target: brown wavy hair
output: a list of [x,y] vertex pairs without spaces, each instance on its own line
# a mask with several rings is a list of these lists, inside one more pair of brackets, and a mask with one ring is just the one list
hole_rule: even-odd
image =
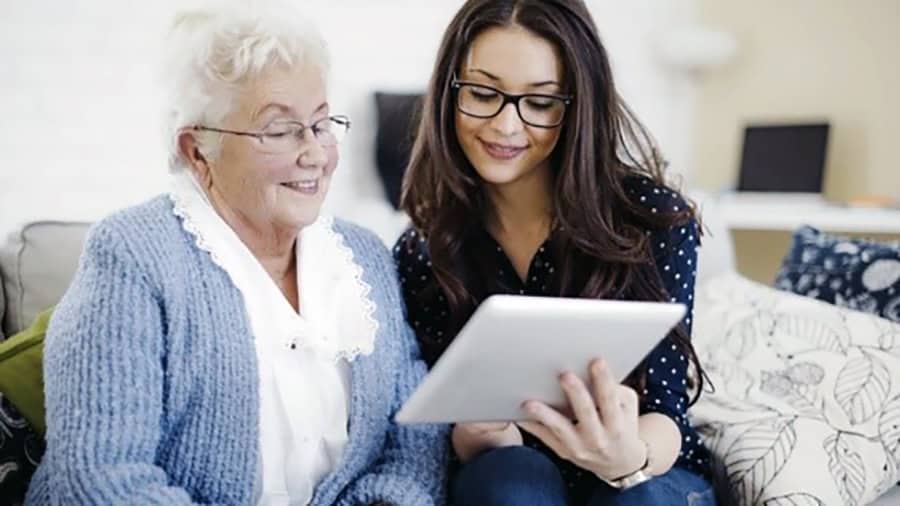
[[[484,297],[497,291],[491,284],[493,270],[489,260],[475,255],[476,231],[492,210],[483,183],[458,143],[454,120],[455,102],[450,83],[475,38],[490,27],[520,26],[555,44],[564,62],[566,93],[576,97],[566,112],[559,143],[551,155],[554,230],[551,242],[561,275],[550,291],[557,296],[662,301],[670,300],[652,256],[647,229],[662,230],[685,223],[697,216],[693,203],[676,212],[652,212],[627,191],[626,182],[631,178],[647,178],[664,187],[664,163],[653,139],[616,92],[609,59],[586,5],[581,0],[469,0],[460,9],[445,32],[423,104],[420,123],[403,183],[401,205],[426,240],[435,276],[447,300],[457,332]],[[673,331],[672,337],[693,364],[692,385],[699,394],[704,376],[683,323]],[[626,380],[641,393],[646,381],[645,364]]]

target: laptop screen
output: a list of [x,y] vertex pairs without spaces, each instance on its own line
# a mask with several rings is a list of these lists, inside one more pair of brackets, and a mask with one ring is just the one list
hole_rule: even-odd
[[826,122],[818,124],[807,124],[759,126],[748,126],[745,131],[738,185],[738,191],[759,192],[787,192],[818,193],[822,191],[829,126]]

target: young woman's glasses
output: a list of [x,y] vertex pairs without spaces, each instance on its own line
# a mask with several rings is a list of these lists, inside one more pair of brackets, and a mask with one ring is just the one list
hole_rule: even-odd
[[334,146],[341,142],[349,130],[351,123],[347,116],[337,115],[321,119],[310,125],[306,125],[295,121],[274,122],[260,132],[253,132],[229,130],[196,125],[188,129],[252,137],[258,141],[258,147],[261,151],[272,154],[283,154],[297,152],[301,149],[304,136],[307,130],[311,132],[318,143],[324,147]]
[[492,118],[498,115],[506,105],[510,103],[514,104],[519,117],[523,123],[534,127],[545,128],[553,128],[562,124],[567,107],[572,103],[573,97],[565,95],[531,93],[525,94],[509,94],[495,88],[481,84],[463,81],[454,78],[451,83],[451,87],[455,95],[456,106],[459,111],[469,116],[485,119]]

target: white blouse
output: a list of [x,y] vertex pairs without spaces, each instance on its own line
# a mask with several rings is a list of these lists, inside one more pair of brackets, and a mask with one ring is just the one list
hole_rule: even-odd
[[316,485],[338,465],[347,443],[351,385],[349,364],[360,354],[371,354],[378,325],[374,317],[374,305],[368,296],[370,288],[361,278],[363,270],[354,262],[352,252],[333,229],[331,219],[323,216],[300,231],[296,247],[300,313],[296,312],[266,271],[229,225],[219,216],[192,175],[185,171],[175,175],[170,195],[175,204],[174,211],[200,248],[208,252],[215,263],[225,270],[242,294],[256,347],[259,373],[260,423],[260,478],[257,486],[259,506],[304,505],[310,502]]

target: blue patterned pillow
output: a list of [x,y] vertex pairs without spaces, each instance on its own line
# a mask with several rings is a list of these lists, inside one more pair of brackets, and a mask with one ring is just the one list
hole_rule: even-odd
[[875,314],[896,322],[900,322],[900,242],[884,243],[871,240],[845,238],[824,233],[811,227],[802,227],[794,235],[792,248],[784,260],[775,283],[778,288],[798,294],[808,296],[847,308]]

